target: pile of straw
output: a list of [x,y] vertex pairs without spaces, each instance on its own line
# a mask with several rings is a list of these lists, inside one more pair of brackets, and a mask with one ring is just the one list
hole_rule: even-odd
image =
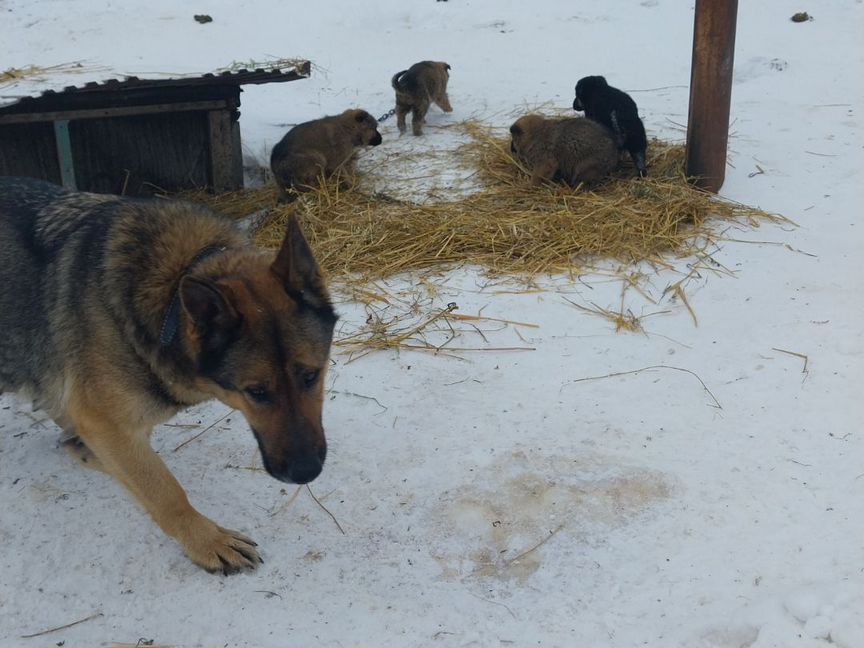
[[783,220],[758,209],[727,201],[695,188],[683,174],[684,146],[653,140],[648,147],[649,177],[640,180],[626,163],[609,181],[591,190],[553,185],[531,187],[526,173],[509,153],[509,139],[495,136],[488,127],[466,122],[469,141],[454,152],[456,159],[477,179],[481,190],[446,202],[413,203],[396,200],[380,193],[371,195],[359,189],[344,190],[332,183],[303,195],[292,204],[276,206],[276,188],[268,187],[217,196],[195,195],[218,210],[239,217],[267,208],[270,214],[256,235],[264,247],[278,247],[288,215],[297,215],[323,269],[337,282],[365,282],[412,270],[459,264],[480,265],[493,275],[513,275],[526,278],[549,273],[578,272],[599,259],[613,259],[627,264],[647,260],[665,265],[663,256],[689,256],[713,240],[717,220],[755,226],[764,220]]

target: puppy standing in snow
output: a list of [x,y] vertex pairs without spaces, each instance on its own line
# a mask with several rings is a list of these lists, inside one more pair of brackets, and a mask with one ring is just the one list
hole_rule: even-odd
[[618,160],[618,150],[611,131],[601,124],[585,118],[548,119],[540,115],[529,115],[519,118],[511,127],[511,150],[528,169],[531,174],[532,184],[538,185],[545,181],[562,181],[574,187],[580,183],[593,184],[605,178],[616,167]]
[[318,184],[320,178],[336,175],[353,175],[357,149],[364,146],[378,146],[383,140],[377,128],[378,124],[374,117],[364,110],[352,109],[335,116],[330,116],[300,124],[291,129],[273,149],[271,155],[271,168],[281,192],[280,202],[290,201],[299,192],[308,190]]
[[603,76],[588,76],[579,80],[575,88],[574,110],[584,111],[587,118],[601,123],[615,132],[619,150],[627,150],[639,173],[643,177],[647,174],[645,158],[647,145],[647,140],[644,126],[638,115],[637,105],[629,95],[622,91],[609,85]]
[[445,112],[453,112],[447,93],[450,65],[444,62],[423,61],[413,65],[408,69],[399,72],[392,77],[391,84],[396,93],[396,107],[397,125],[402,135],[406,130],[406,117],[409,111],[412,113],[412,131],[415,136],[422,135],[422,126],[431,103],[435,103]]

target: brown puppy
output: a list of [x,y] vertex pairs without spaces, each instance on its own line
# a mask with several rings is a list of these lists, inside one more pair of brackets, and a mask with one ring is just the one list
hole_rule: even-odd
[[149,441],[151,429],[190,405],[214,398],[241,412],[251,426],[267,472],[280,481],[303,484],[314,480],[322,470],[327,447],[321,418],[324,388],[335,316],[316,261],[295,220],[291,219],[277,255],[256,248],[231,220],[195,204],[169,200],[142,200],[75,192],[30,178],[0,178],[0,321],[0,390],[20,392],[49,414],[65,434],[69,451],[86,465],[107,472],[129,490],[166,534],[176,539],[190,559],[207,570],[231,573],[261,563],[254,542],[241,533],[224,528],[198,512]]
[[519,118],[511,127],[511,150],[528,169],[531,174],[532,184],[538,185],[545,181],[562,181],[574,187],[580,183],[593,184],[604,178],[616,167],[618,160],[618,149],[612,132],[601,124],[585,118],[549,119],[539,115],[530,115]]
[[290,200],[299,192],[305,191],[318,185],[320,179],[336,175],[349,176],[354,173],[357,147],[376,146],[382,143],[382,138],[377,129],[378,123],[366,110],[352,109],[335,116],[330,116],[300,124],[291,129],[273,149],[271,155],[271,168],[281,192],[280,201]]
[[444,62],[423,61],[413,65],[408,69],[399,72],[392,77],[391,83],[396,93],[396,105],[397,125],[401,134],[406,131],[406,116],[410,110],[412,114],[412,132],[416,137],[422,134],[421,126],[431,103],[435,103],[445,112],[453,112],[447,94],[450,65]]

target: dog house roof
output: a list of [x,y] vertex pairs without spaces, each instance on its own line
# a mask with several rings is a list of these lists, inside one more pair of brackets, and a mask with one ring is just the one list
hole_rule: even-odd
[[2,96],[4,90],[0,87],[0,114],[26,112],[30,109],[38,111],[43,100],[53,100],[72,95],[80,96],[85,95],[93,97],[132,90],[153,90],[184,87],[207,86],[235,86],[284,82],[309,77],[311,65],[309,61],[300,61],[289,67],[279,67],[229,70],[217,73],[207,73],[199,75],[180,75],[164,78],[140,78],[136,76],[125,76],[121,78],[113,78],[98,82],[93,81],[80,85],[59,86],[64,82],[62,76],[30,82],[25,78],[11,86],[20,94]]

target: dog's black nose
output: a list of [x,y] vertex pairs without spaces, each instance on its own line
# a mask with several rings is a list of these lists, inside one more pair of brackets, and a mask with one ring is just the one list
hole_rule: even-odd
[[305,484],[311,482],[321,473],[323,466],[323,461],[316,456],[311,456],[294,460],[287,471],[287,475],[291,482],[298,484]]
[[583,107],[578,97],[576,99],[575,97],[573,104],[573,108],[575,111],[579,111],[583,110]]
[[376,133],[372,140],[370,141],[370,145],[375,146],[380,145],[382,142],[382,137],[380,133],[376,131]]

